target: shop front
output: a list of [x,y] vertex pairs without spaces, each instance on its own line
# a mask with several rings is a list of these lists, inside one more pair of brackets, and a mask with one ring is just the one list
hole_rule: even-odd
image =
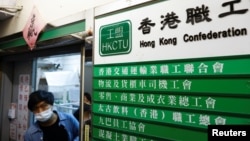
[[[1,122],[1,140],[22,141],[23,139],[23,135],[26,130],[34,121],[33,115],[28,111],[27,106],[28,97],[31,92],[40,89],[51,91],[54,95],[55,99],[54,109],[72,114],[81,105],[82,97],[81,92],[88,90],[91,94],[91,85],[92,49],[92,45],[88,43],[83,39],[76,37],[74,34],[85,31],[85,21],[82,20],[58,27],[50,27],[43,32],[39,37],[36,46],[33,50],[30,50],[22,36],[19,32],[16,37],[14,37],[1,39],[0,45],[1,51],[0,61],[1,63],[1,99],[1,114],[0,118]],[[88,81],[88,87],[83,85],[85,80]],[[84,71],[86,66],[87,70]]]

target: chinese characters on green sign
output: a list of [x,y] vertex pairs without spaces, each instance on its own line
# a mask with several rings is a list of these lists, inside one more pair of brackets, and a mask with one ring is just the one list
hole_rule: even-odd
[[[94,117],[94,125],[106,128],[114,129],[146,135],[150,133],[146,132],[154,127],[151,123],[157,122],[162,124],[191,127],[206,131],[208,125],[245,124],[249,122],[250,110],[250,99],[244,98],[250,96],[249,77],[235,78],[228,78],[235,73],[239,73],[243,76],[250,74],[250,64],[250,59],[240,58],[242,59],[230,59],[211,61],[194,61],[175,63],[161,61],[152,63],[148,62],[137,64],[132,63],[126,64],[98,65],[94,67],[94,99],[95,103],[93,107]],[[124,136],[128,137],[130,136],[118,132],[101,129],[95,129],[101,139],[111,138]],[[143,140],[154,140],[165,139],[167,135],[157,131],[157,139],[147,137]],[[114,133],[109,136],[100,136],[101,132]],[[204,139],[204,132],[197,134]],[[154,125],[157,130],[162,125]],[[200,78],[200,76],[209,76],[206,78]],[[133,136],[132,138],[141,138],[138,136]],[[236,92],[238,96],[235,98]]]

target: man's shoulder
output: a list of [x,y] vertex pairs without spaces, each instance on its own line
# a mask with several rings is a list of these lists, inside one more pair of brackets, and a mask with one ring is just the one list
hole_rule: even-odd
[[73,114],[57,111],[56,111],[57,115],[58,115],[60,120],[67,119],[68,119],[71,118],[69,119],[74,118],[73,115]]
[[72,126],[79,128],[79,123],[75,118],[73,115],[73,114],[62,112],[57,112],[57,114],[59,118],[59,124],[61,124],[65,126],[65,127]]
[[36,122],[31,125],[30,126],[26,131],[26,134],[32,134],[41,130],[37,124]]
[[71,116],[72,114],[64,112],[58,111],[56,111],[57,114],[61,116]]

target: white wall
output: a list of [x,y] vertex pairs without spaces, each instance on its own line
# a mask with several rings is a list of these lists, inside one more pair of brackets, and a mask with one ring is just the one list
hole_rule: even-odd
[[87,9],[93,8],[97,6],[103,5],[112,2],[116,1],[114,0],[17,0],[16,6],[23,6],[23,9],[19,12],[13,17],[9,19],[2,21],[0,21],[0,38],[3,37],[17,33],[22,31],[30,15],[33,6],[36,6],[43,17],[48,23],[53,23],[53,25],[61,25],[82,19],[84,19],[84,14],[83,12]]

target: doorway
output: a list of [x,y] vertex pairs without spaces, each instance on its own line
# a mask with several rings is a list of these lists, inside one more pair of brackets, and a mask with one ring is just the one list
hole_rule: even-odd
[[37,58],[36,63],[37,63],[36,72],[36,87],[35,85],[36,90],[41,89],[39,90],[44,90],[52,92],[54,95],[55,100],[54,105],[54,109],[58,110],[59,111],[68,113],[72,114],[79,106],[80,100],[80,83],[81,75],[80,77],[81,69],[81,57],[80,53],[74,53],[72,54],[67,54],[50,56],[42,57]]

